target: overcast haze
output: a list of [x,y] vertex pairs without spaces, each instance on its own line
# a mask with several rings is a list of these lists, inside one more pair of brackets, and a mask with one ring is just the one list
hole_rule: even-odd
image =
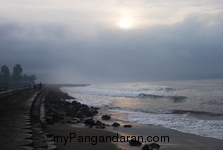
[[158,0],[106,0],[102,1],[96,0],[41,0],[37,1],[23,0],[0,0],[0,66],[7,65],[11,71],[16,64],[20,64],[23,68],[23,72],[29,75],[35,74],[39,81],[51,83],[78,83],[142,81],[165,80],[204,79],[208,79],[223,78],[223,4],[222,0],[201,0],[194,2],[194,0],[168,0],[164,1]]

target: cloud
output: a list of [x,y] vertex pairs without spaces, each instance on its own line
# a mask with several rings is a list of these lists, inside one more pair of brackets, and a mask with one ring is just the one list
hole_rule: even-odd
[[[223,24],[222,12],[205,14],[201,13],[195,13],[187,15],[183,20],[168,24],[163,23],[141,28],[134,28],[130,30],[123,30],[116,28],[110,28],[105,26],[106,23],[99,19],[105,25],[97,24],[93,17],[88,14],[79,21],[77,18],[71,24],[78,24],[73,26],[63,22],[65,20],[53,21],[44,22],[34,23],[30,20],[25,23],[22,21],[4,21],[0,22],[0,65],[7,65],[11,68],[18,63],[23,67],[24,73],[36,75],[40,81],[52,83],[56,82],[79,83],[131,81],[165,80],[188,79],[215,78],[223,78],[222,66],[223,62],[222,56],[223,50],[222,38],[223,34],[222,28]],[[98,16],[105,18],[99,11]],[[131,5],[128,3],[123,3],[122,6]],[[53,6],[48,9],[59,9]],[[87,16],[90,20],[85,20]],[[100,6],[99,10],[104,9]],[[138,3],[139,7],[142,4]],[[67,17],[63,14],[62,16]]]

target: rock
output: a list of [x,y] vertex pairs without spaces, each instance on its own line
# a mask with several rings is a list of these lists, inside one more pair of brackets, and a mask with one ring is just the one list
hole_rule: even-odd
[[106,128],[104,123],[100,122],[102,121],[97,120],[95,124],[96,126],[96,128],[98,128],[102,129]]
[[114,127],[119,127],[121,125],[119,123],[115,122],[111,125]]
[[158,149],[161,147],[159,144],[155,143],[152,143],[148,145],[150,148],[155,149],[153,148]]
[[79,106],[75,108],[75,110],[77,113],[77,114],[82,116],[83,117],[93,117],[96,113],[96,111],[89,108],[87,105],[82,104],[80,105]]
[[54,124],[52,120],[48,120],[46,124],[49,125],[53,125]]
[[60,116],[59,117],[60,120],[64,120],[64,117]]
[[81,119],[84,118],[83,114],[80,112],[76,114],[76,117]]
[[98,112],[95,108],[92,112],[95,114],[93,115],[98,114]]
[[92,119],[88,119],[84,121],[84,123],[91,126],[95,126],[95,121]]
[[105,129],[106,127],[104,123],[100,125],[99,128],[101,129]]
[[154,150],[152,148],[147,145],[149,144],[145,144],[142,148],[141,150]]
[[96,107],[91,106],[90,108],[96,110],[100,110],[98,109],[100,108]]
[[68,120],[67,123],[77,124],[76,123],[76,121],[74,121]]
[[96,126],[98,126],[102,124],[102,122],[98,120],[96,122]]
[[70,116],[70,117],[74,116],[74,114],[70,112],[68,112],[67,111],[66,116]]
[[49,125],[53,125],[52,117],[50,116],[46,116],[46,124]]
[[110,120],[111,118],[111,117],[107,115],[103,115],[102,118],[102,120]]
[[141,146],[142,144],[142,143],[136,140],[132,139],[129,141],[130,146]]
[[59,122],[60,118],[57,114],[53,114],[52,119],[53,122]]
[[85,112],[85,116],[88,117],[93,117],[94,115],[95,114],[91,111],[87,110]]
[[123,127],[127,128],[131,128],[133,126],[131,125],[124,125]]
[[72,104],[73,105],[77,105],[77,101],[72,101],[71,105]]

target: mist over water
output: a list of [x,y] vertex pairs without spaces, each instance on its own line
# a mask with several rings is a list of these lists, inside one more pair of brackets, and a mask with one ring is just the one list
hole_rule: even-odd
[[116,113],[122,113],[127,114],[127,117],[119,118],[121,120],[143,124],[159,125],[164,127],[178,130],[183,132],[196,134],[207,137],[212,137],[220,139],[223,139],[223,108],[222,110],[223,102],[223,80],[198,80],[196,81],[185,81],[163,82],[118,83],[106,84],[94,84],[84,87],[62,87],[61,90],[76,98],[77,101],[92,106],[100,107]]

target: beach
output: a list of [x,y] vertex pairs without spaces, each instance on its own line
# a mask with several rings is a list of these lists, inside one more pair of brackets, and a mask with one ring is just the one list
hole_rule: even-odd
[[[147,136],[169,136],[169,142],[156,142],[162,147],[159,149],[170,150],[186,150],[190,149],[197,150],[201,150],[199,149],[206,150],[213,149],[220,150],[223,148],[222,144],[222,140],[215,139],[211,138],[207,138],[191,134],[183,133],[175,130],[167,129],[162,127],[148,126],[139,126],[135,125],[131,128],[118,127],[114,128],[109,126],[106,130],[87,128],[81,125],[66,125],[56,124],[48,128],[54,135],[59,136],[68,136],[72,133],[74,133],[78,136],[91,136],[89,137],[100,136],[116,136],[118,132],[118,134],[125,137],[130,136],[142,136],[146,139]],[[72,139],[71,142],[69,141],[65,144],[62,142],[57,142],[58,149],[65,150],[70,150],[74,148],[79,149],[104,149],[104,148],[113,150],[117,149],[122,150],[141,150],[143,145],[146,144],[150,144],[150,142],[146,142],[142,144],[142,146],[130,146],[128,142],[112,142],[114,143],[99,142],[95,145],[95,139],[85,142],[80,142],[76,139]]]
[[[114,114],[108,111],[99,109],[99,113],[94,116],[93,120],[97,121],[98,120],[106,124],[106,128],[104,129],[88,128],[90,127],[82,124],[83,123],[78,123],[58,124],[50,126],[49,127],[50,132],[57,136],[67,136],[71,134],[71,133],[75,133],[76,137],[69,142],[65,143],[60,141],[56,142],[59,149],[68,149],[73,147],[77,147],[81,149],[89,149],[87,148],[96,149],[102,149],[107,148],[116,149],[120,149],[124,150],[129,149],[133,150],[142,149],[143,145],[146,144],[154,143],[154,141],[149,141],[151,142],[146,141],[148,136],[155,137],[155,143],[157,143],[162,147],[159,149],[172,149],[176,150],[187,149],[219,149],[219,150],[223,148],[222,144],[222,140],[218,139],[199,136],[198,135],[185,133],[171,129],[169,129],[159,126],[138,124],[136,123],[118,120],[116,115],[113,119]],[[103,139],[101,143],[100,141],[95,142],[97,136],[98,140],[102,135],[105,139],[106,136],[117,136],[117,133],[121,137],[125,137],[127,140],[127,137],[144,137],[141,146],[132,146],[126,141],[118,141],[104,142]],[[111,116],[111,120],[106,121],[101,119],[102,116],[107,114]],[[86,137],[90,137],[85,141],[78,141],[78,137]],[[121,125],[119,127],[115,127],[111,126],[115,121]],[[127,128],[123,127],[125,125],[131,125],[131,128]],[[161,141],[162,136],[167,138],[162,140],[165,141]],[[121,115],[126,115],[124,114],[118,114]]]
[[[144,144],[157,143],[162,147],[159,149],[170,150],[182,150],[186,149],[201,150],[199,149],[206,150],[212,149],[219,150],[223,149],[222,143],[223,141],[219,139],[199,136],[194,134],[185,133],[171,129],[168,129],[160,126],[148,125],[144,125],[132,122],[119,120],[118,118],[125,114],[121,114],[114,113],[98,108],[97,107],[98,113],[91,117],[82,117],[84,118],[73,117],[65,113],[62,107],[57,110],[57,114],[65,114],[61,118],[42,127],[43,133],[50,133],[52,138],[53,138],[58,150],[85,149],[94,149],[100,150],[104,149],[113,150],[141,150]],[[13,111],[2,109],[1,114],[1,145],[3,149],[27,149],[24,147],[20,147],[12,142],[17,140],[16,133],[18,122],[15,125],[15,120],[10,118],[17,118],[21,122],[25,121],[18,118],[24,118],[24,113],[28,114],[27,111],[31,105],[31,100],[39,91],[32,91],[20,93],[15,96],[10,98],[7,102],[2,100],[1,107],[6,106],[8,107],[16,101],[19,105],[13,107]],[[50,103],[54,105],[57,104],[54,102],[48,101],[49,96],[53,99],[55,96],[62,101],[61,98],[73,98],[66,94],[65,95],[58,89],[62,86],[48,86],[49,91],[44,100],[44,103]],[[97,128],[84,123],[88,118],[95,121],[99,120],[106,125],[104,129]],[[143,140],[141,146],[131,146],[127,140],[133,138],[139,137]],[[111,116],[111,120],[102,120],[102,115],[107,115]],[[121,125],[117,127],[111,126],[115,121]],[[57,103],[66,104],[66,106],[72,107],[68,103],[60,102],[56,100]],[[16,96],[18,99],[18,95],[20,95],[23,101],[16,100]],[[125,125],[130,125],[133,127],[122,127]],[[46,115],[47,119],[47,107],[45,107]],[[92,111],[97,108],[91,108]],[[150,141],[145,141],[149,138]],[[79,104],[85,107],[87,106]],[[48,119],[50,118],[48,113]],[[113,139],[110,142],[109,139]]]

